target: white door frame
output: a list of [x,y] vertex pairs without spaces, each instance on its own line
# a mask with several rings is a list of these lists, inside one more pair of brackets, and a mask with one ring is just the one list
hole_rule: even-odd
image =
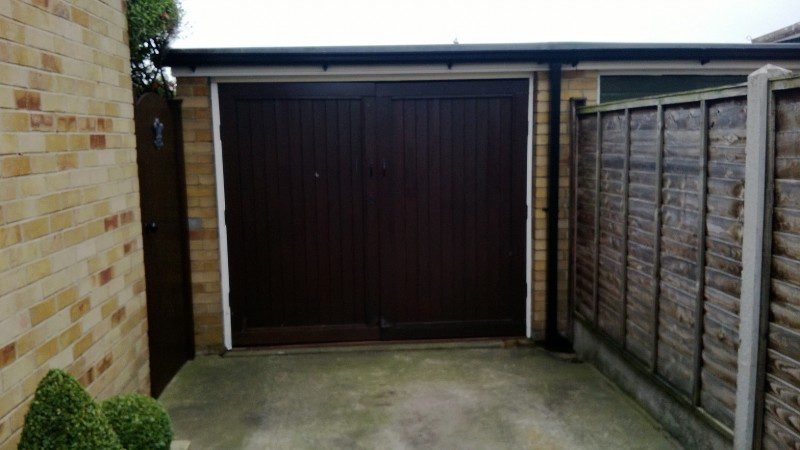
[[501,65],[480,65],[462,66],[458,69],[444,69],[440,66],[424,66],[377,68],[362,67],[359,74],[352,69],[342,68],[325,73],[316,67],[305,70],[301,68],[286,69],[278,68],[220,68],[197,72],[175,71],[176,76],[209,76],[216,192],[222,302],[224,347],[228,350],[232,349],[232,332],[229,296],[230,290],[227,231],[225,219],[225,200],[222,143],[220,134],[219,83],[311,82],[400,81],[441,81],[465,79],[506,79],[517,78],[528,79],[528,120],[526,159],[526,283],[525,321],[526,337],[532,338],[533,245],[532,241],[533,163],[535,88],[535,75],[537,71],[545,70],[543,66],[530,64],[516,65]]

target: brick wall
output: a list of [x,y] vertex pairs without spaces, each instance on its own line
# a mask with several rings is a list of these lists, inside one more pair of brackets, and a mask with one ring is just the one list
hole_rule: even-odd
[[[544,210],[547,204],[548,177],[547,173],[548,155],[548,143],[549,85],[547,72],[537,73],[536,84],[535,128],[534,151],[535,156],[534,167],[534,234],[533,279],[533,330],[541,339],[545,330],[546,310],[546,265],[547,243],[547,216]],[[558,282],[559,318],[567,318],[566,311],[568,298],[569,242],[569,226],[570,204],[569,179],[570,139],[569,133],[570,111],[570,99],[585,98],[589,105],[597,102],[597,73],[592,71],[573,71],[565,70],[562,74],[560,110],[561,123],[560,134],[558,250]],[[560,321],[559,328],[564,329],[565,323]]]
[[[187,190],[190,216],[199,219],[200,229],[190,232],[196,340],[199,352],[217,351],[222,345],[222,321],[213,155],[208,78],[183,77],[178,80],[178,96],[183,99],[184,136],[187,171]],[[549,85],[546,72],[539,72],[536,79],[535,131],[534,148],[534,221],[532,306],[533,328],[538,337],[543,337],[546,309],[546,254],[547,250],[546,217],[547,189]],[[570,142],[569,137],[569,98],[586,98],[589,104],[595,103],[597,94],[597,72],[564,70],[562,80],[561,117],[560,205],[559,210],[559,305],[566,308],[568,291],[569,163]]]
[[122,0],[0,0],[0,449],[15,448],[34,388],[49,368],[65,368],[100,398],[123,391],[148,391],[146,318],[132,99],[129,72],[127,30]]
[[184,151],[186,171],[188,217],[198,226],[190,230],[190,252],[195,339],[197,351],[203,353],[217,352],[222,349],[223,343],[220,273],[214,157],[212,138],[209,82],[207,78],[181,78],[178,82],[178,97],[183,99],[182,107]]

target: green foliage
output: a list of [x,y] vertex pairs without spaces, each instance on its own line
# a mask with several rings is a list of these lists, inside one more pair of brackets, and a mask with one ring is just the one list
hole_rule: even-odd
[[177,0],[126,0],[132,77],[134,89],[137,95],[153,90],[167,95],[171,93],[169,85],[166,81],[163,71],[163,60],[170,41],[177,34],[183,12]]
[[63,371],[53,369],[40,382],[26,417],[18,449],[23,450],[34,449],[38,450],[59,449],[81,450],[102,449],[123,449],[119,441],[100,408],[74,378]]
[[102,408],[105,414],[124,447],[129,450],[169,449],[172,441],[172,431],[170,419],[163,407],[153,398],[137,394],[115,396],[102,403]]

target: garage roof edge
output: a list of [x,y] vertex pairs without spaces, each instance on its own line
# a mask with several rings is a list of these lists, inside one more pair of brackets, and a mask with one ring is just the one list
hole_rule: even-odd
[[587,61],[644,61],[667,60],[697,60],[703,63],[713,60],[800,60],[800,44],[655,44],[633,43],[532,43],[528,44],[475,44],[372,46],[211,48],[172,49],[166,56],[166,64],[175,67],[270,65],[337,64],[467,63],[494,62],[525,62],[574,64]]

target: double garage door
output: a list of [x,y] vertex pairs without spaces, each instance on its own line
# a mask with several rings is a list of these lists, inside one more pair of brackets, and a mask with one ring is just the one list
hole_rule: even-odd
[[356,83],[293,83],[221,84],[219,88],[233,341],[236,346],[399,339],[421,339],[521,335],[525,327],[525,190],[528,80],[477,81]]

